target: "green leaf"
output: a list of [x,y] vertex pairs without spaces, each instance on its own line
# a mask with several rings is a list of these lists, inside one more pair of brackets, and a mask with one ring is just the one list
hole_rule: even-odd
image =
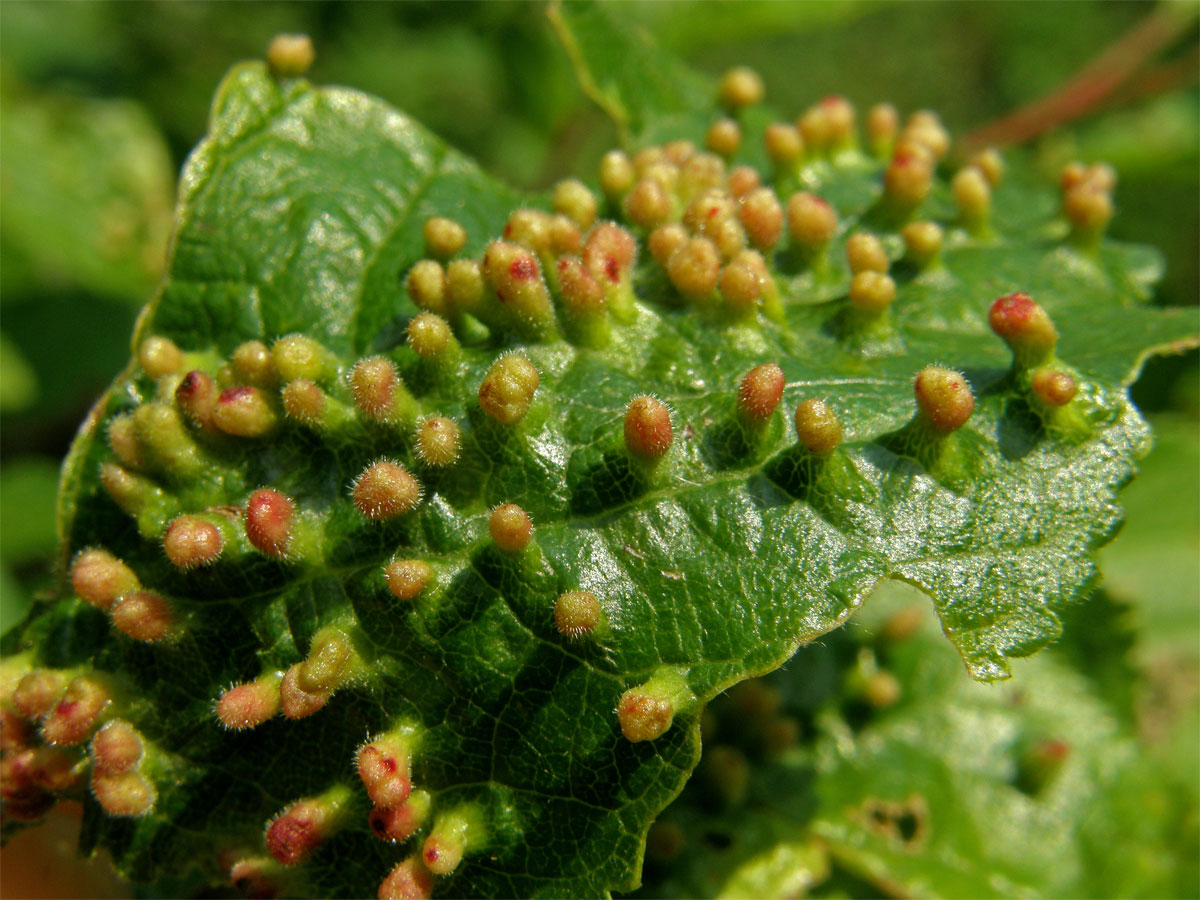
[[[157,800],[148,815],[114,819],[89,800],[84,843],[106,845],[130,877],[178,894],[226,878],[230,858],[262,859],[264,824],[297,799],[327,797],[338,825],[304,864],[268,874],[281,894],[369,896],[391,868],[452,827],[465,830],[465,857],[433,886],[439,895],[592,896],[637,885],[646,829],[696,764],[701,706],[732,683],[779,666],[799,646],[841,625],[882,578],[901,578],[926,588],[969,671],[986,680],[1008,675],[1008,656],[1029,654],[1058,636],[1057,609],[1078,598],[1096,578],[1092,552],[1120,523],[1114,497],[1148,444],[1147,428],[1124,393],[1148,349],[1190,333],[1194,317],[1162,314],[1145,305],[1158,263],[1150,251],[1104,243],[1093,256],[1066,244],[1046,189],[1013,176],[997,193],[992,237],[977,239],[951,227],[942,267],[920,273],[897,266],[898,300],[880,335],[846,329],[845,231],[869,218],[879,192],[880,162],[853,151],[797,173],[834,205],[843,224],[823,268],[803,266],[786,250],[771,257],[783,301],[783,321],[682,302],[644,252],[632,278],[637,301],[598,350],[563,340],[553,314],[538,329],[493,305],[449,312],[462,355],[454,360],[423,360],[403,341],[415,309],[402,282],[422,255],[426,219],[451,214],[468,232],[464,256],[477,258],[524,198],[496,183],[405,116],[358,92],[272,78],[261,63],[237,66],[216,93],[209,135],[186,164],[168,276],[138,325],[137,356],[88,418],[65,467],[59,509],[67,557],[89,546],[114,553],[172,608],[174,630],[162,641],[135,641],[112,629],[101,611],[70,595],[43,609],[5,649],[22,664],[110,673],[115,699],[107,714],[124,716],[142,733]],[[245,340],[274,343],[278,368],[290,333],[308,335],[312,358],[292,365],[320,386],[329,418],[320,428],[281,415],[279,379],[261,381],[264,434],[254,437],[198,413],[186,424],[176,392],[191,369],[223,388],[246,387],[251,368],[230,358]],[[1031,291],[1060,325],[1060,355],[1081,384],[1071,430],[1046,428],[1011,372],[1011,355],[985,325],[989,301],[1015,289]],[[414,786],[431,794],[432,819],[403,846],[382,844],[368,826],[369,801],[349,764],[365,739],[399,727],[411,732]],[[312,717],[274,718],[249,731],[223,732],[211,709],[225,687],[305,665],[338,689]],[[912,377],[935,359],[966,369],[978,401],[969,424],[941,441],[917,441]],[[420,505],[385,522],[371,521],[352,500],[355,480],[381,456],[401,461],[425,487]],[[481,408],[479,386],[495,359],[519,348],[541,375],[532,404],[518,423],[500,424]],[[393,425],[374,423],[348,383],[358,360],[383,353],[414,394]],[[622,427],[631,398],[650,392],[670,404],[675,440],[657,467],[630,455]],[[788,382],[782,405],[757,437],[738,423],[735,395],[745,372],[777,360]],[[826,396],[843,422],[845,443],[821,459],[797,445],[785,420],[803,398]],[[202,515],[222,537],[220,558],[194,569],[167,560],[161,541],[177,515]],[[246,535],[251,493],[269,486],[295,503],[286,559]],[[418,417],[449,416],[463,432],[458,462],[443,472],[421,461],[412,434]],[[632,104],[650,56],[620,56],[613,47],[611,76],[595,81],[637,124],[656,107]],[[674,714],[654,740],[627,740],[615,710],[639,687]],[[580,589],[597,596],[604,620],[587,637],[568,638],[555,629],[555,598]],[[489,534],[489,509],[515,502],[533,519],[534,545],[509,554]],[[438,583],[413,601],[388,593],[382,566],[407,557],[428,562]],[[954,212],[940,184],[924,212],[949,224]],[[184,358],[152,351],[154,338],[174,341]],[[895,228],[871,221],[896,254]],[[619,36],[598,18],[594,34]]]

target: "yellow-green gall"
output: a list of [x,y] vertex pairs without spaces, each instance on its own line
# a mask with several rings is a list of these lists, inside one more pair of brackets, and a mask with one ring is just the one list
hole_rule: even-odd
[[389,590],[397,599],[408,601],[415,599],[435,581],[435,574],[431,566],[422,560],[410,559],[400,559],[389,562],[384,571],[386,582]]
[[423,492],[421,484],[400,464],[391,460],[384,459],[376,462],[363,471],[354,482],[352,493],[354,503],[360,513],[368,518],[379,521],[402,515],[414,509],[420,502]]
[[791,166],[798,162],[804,151],[804,141],[798,128],[791,124],[782,122],[768,124],[764,132],[764,142],[767,153],[771,160],[778,166]]
[[927,197],[932,186],[933,170],[930,160],[915,153],[903,152],[899,148],[884,173],[884,185],[885,195],[898,208],[908,210],[919,206]]
[[262,386],[271,383],[276,377],[271,352],[262,341],[252,340],[240,344],[234,351],[231,358],[234,370],[241,380],[252,385]]
[[267,60],[272,73],[278,77],[293,78],[303,75],[313,64],[315,57],[314,45],[307,34],[279,34],[272,39],[267,49]]
[[1110,192],[1115,188],[1117,179],[1115,170],[1107,164],[1099,163],[1087,166],[1080,162],[1075,161],[1065,165],[1060,174],[1060,188],[1064,194],[1073,188],[1085,183],[1090,183],[1099,190],[1105,192]]
[[697,234],[710,236],[714,226],[733,217],[735,209],[735,201],[726,190],[719,188],[709,188],[698,194],[688,205],[683,214],[683,224]]
[[599,178],[602,190],[610,200],[616,200],[622,196],[632,187],[636,174],[634,165],[626,154],[618,150],[613,150],[606,153],[601,161],[599,171]]
[[729,260],[745,249],[747,240],[745,231],[735,218],[730,217],[721,219],[710,224],[706,234],[716,246],[723,260]]
[[722,105],[733,110],[755,105],[763,101],[765,89],[761,76],[754,69],[744,66],[739,66],[730,69],[723,74],[719,87],[719,100]]
[[855,138],[856,109],[851,102],[841,95],[829,95],[822,99],[818,105],[824,117],[824,132],[829,145],[833,148],[848,146]]
[[302,378],[318,382],[334,368],[333,356],[319,342],[305,335],[299,334],[290,334],[278,339],[272,347],[272,359],[275,370],[284,381]]
[[407,291],[411,300],[418,308],[441,314],[447,313],[447,272],[438,261],[430,259],[419,260],[410,270],[405,281]]
[[356,407],[368,418],[376,422],[387,423],[397,421],[400,411],[397,407],[397,400],[403,390],[394,363],[382,355],[359,360],[350,372],[350,386]]
[[745,197],[748,193],[761,185],[761,177],[755,168],[745,165],[739,165],[730,171],[727,180],[727,187],[730,194],[734,197],[740,199]]
[[827,402],[821,399],[807,399],[798,405],[795,415],[795,424],[799,440],[809,451],[820,456],[827,455],[839,446],[842,440],[842,425],[840,419]]
[[603,288],[576,256],[564,256],[558,260],[556,267],[559,286],[565,309],[577,315],[590,316],[602,314],[606,307],[605,293]]
[[931,365],[920,371],[914,381],[914,390],[920,412],[928,423],[937,431],[948,434],[963,426],[974,410],[974,397],[970,387],[961,373],[941,366]]
[[1005,164],[1001,155],[995,148],[987,148],[972,155],[968,164],[979,169],[993,188],[999,184],[1003,177],[1005,170]]
[[695,155],[686,161],[679,169],[678,192],[682,201],[686,203],[688,199],[707,189],[723,189],[726,181],[726,164],[723,158],[711,152],[702,152]]
[[65,690],[67,683],[65,673],[47,669],[35,669],[22,677],[16,685],[10,698],[13,707],[23,717],[30,720],[39,719],[49,713]]
[[847,239],[845,251],[847,260],[852,273],[856,274],[864,271],[887,272],[890,262],[882,242],[873,234],[865,232],[857,232]]
[[148,462],[160,469],[176,474],[195,471],[203,467],[204,463],[197,451],[197,447],[178,410],[163,403],[151,402],[139,406],[133,413],[133,430]]
[[424,312],[413,318],[408,325],[407,332],[409,344],[418,355],[424,358],[433,358],[442,354],[455,345],[453,333],[447,321],[436,313]]
[[[484,281],[482,269],[478,261],[470,259],[458,259],[449,263],[445,275],[445,298],[455,307],[468,311],[477,306],[484,294]],[[427,306],[423,308],[445,316],[445,303],[443,307],[440,311]]]
[[834,138],[834,131],[833,122],[826,109],[822,105],[818,104],[810,107],[796,119],[796,125],[802,136],[805,145],[812,150],[819,152],[827,150],[832,145]]
[[251,438],[264,436],[274,429],[278,418],[271,403],[262,391],[252,386],[237,386],[221,392],[210,420],[219,430],[234,436]]
[[489,532],[498,549],[506,553],[518,553],[526,549],[532,541],[533,524],[525,510],[516,504],[505,504],[495,508],[489,518]]
[[737,408],[742,421],[752,426],[762,426],[770,420],[781,400],[785,384],[785,376],[778,363],[765,363],[750,370],[744,377],[739,386],[737,397]]
[[556,211],[569,217],[582,229],[589,229],[596,220],[597,204],[595,195],[578,179],[567,179],[557,183],[554,190],[553,205]]
[[879,670],[867,676],[862,685],[862,695],[867,704],[873,708],[879,710],[890,708],[898,703],[902,694],[902,687],[895,675],[886,670]]
[[123,464],[135,469],[143,468],[145,464],[145,456],[134,426],[133,416],[129,414],[121,414],[110,419],[107,430],[108,441],[111,448]]
[[869,109],[866,119],[866,128],[868,144],[873,154],[881,157],[886,155],[890,150],[895,140],[899,127],[899,116],[895,107],[889,103],[881,103],[873,106]]
[[879,314],[885,311],[896,298],[896,285],[892,278],[877,271],[866,270],[858,272],[852,279],[849,290],[849,299],[854,308],[866,313]]
[[467,236],[464,227],[456,221],[445,217],[433,217],[426,220],[423,226],[423,235],[427,251],[433,256],[444,259],[452,256],[460,251],[465,244]]
[[838,223],[836,214],[830,205],[821,198],[809,192],[801,192],[793,193],[789,199],[787,207],[788,222],[793,243],[805,249],[813,250],[826,246],[836,233]]
[[417,430],[416,451],[421,462],[428,466],[441,467],[450,465],[457,461],[460,453],[461,433],[459,427],[453,420],[443,417],[431,417],[423,422]]
[[516,425],[528,411],[540,382],[540,377],[536,368],[521,354],[513,353],[501,357],[492,365],[481,383],[478,395],[480,406],[487,415],[503,425]]
[[106,723],[94,736],[90,746],[94,772],[105,774],[115,774],[133,769],[142,758],[144,750],[140,735],[130,723],[120,719],[113,719]]
[[667,260],[671,258],[671,254],[688,242],[688,229],[684,228],[679,222],[667,222],[664,226],[660,226],[651,232],[647,241],[651,256],[658,260],[659,265],[666,267]]
[[1076,231],[1087,234],[1098,233],[1104,229],[1112,218],[1114,212],[1111,196],[1096,183],[1091,181],[1085,181],[1067,191],[1063,197],[1063,212]]
[[763,293],[763,280],[757,267],[746,259],[735,259],[721,270],[719,281],[719,289],[722,297],[734,310],[747,311],[754,309]]
[[1018,291],[998,298],[989,308],[989,322],[994,332],[1004,340],[1014,352],[1017,363],[1023,367],[1039,363],[1052,354],[1057,344],[1058,332],[1047,312],[1026,293]]
[[91,787],[93,795],[100,806],[108,815],[116,817],[138,817],[146,815],[152,810],[157,795],[150,782],[137,771],[126,771],[114,774],[94,773],[92,778]]
[[163,538],[163,548],[169,560],[177,567],[184,570],[210,565],[216,562],[224,549],[224,538],[221,531],[216,525],[202,517],[193,515],[181,515],[172,520]]
[[327,397],[320,387],[311,381],[304,379],[297,379],[288,383],[281,392],[285,416],[310,427],[316,427],[323,423],[327,407]]
[[902,231],[908,257],[920,268],[924,268],[937,258],[941,250],[944,237],[943,229],[937,223],[930,221],[918,221],[907,224]]
[[625,443],[629,453],[637,459],[655,463],[667,453],[673,442],[673,430],[669,408],[655,397],[644,395],[633,398],[627,406],[624,426]]
[[666,189],[657,178],[645,177],[638,180],[625,198],[624,205],[626,216],[635,224],[646,229],[652,228],[667,220],[671,212],[671,202]]
[[728,118],[722,118],[712,123],[707,130],[705,140],[706,147],[714,153],[727,158],[733,156],[741,146],[742,136],[741,128],[735,120]]
[[488,245],[483,258],[483,272],[500,302],[517,316],[523,324],[538,327],[552,327],[554,319],[553,305],[536,256],[531,250],[522,245],[505,241],[494,241]]
[[583,235],[579,225],[573,218],[561,213],[551,217],[549,225],[550,249],[551,254],[557,256],[568,254],[578,254],[583,246]]
[[1078,391],[1078,385],[1075,379],[1068,373],[1047,367],[1042,367],[1034,371],[1031,381],[1031,388],[1035,397],[1047,406],[1056,407],[1064,406],[1074,398]]
[[333,627],[324,627],[314,634],[306,659],[300,663],[296,676],[296,684],[302,690],[309,693],[332,693],[345,682],[351,666],[354,649],[347,635]]
[[959,170],[952,180],[952,189],[956,204],[964,221],[969,227],[976,226],[986,221],[991,207],[991,190],[988,179],[980,169],[972,165]]
[[107,612],[119,597],[139,588],[137,575],[122,561],[107,551],[95,548],[88,548],[78,553],[71,565],[70,576],[75,593],[86,602]]
[[661,149],[663,158],[669,163],[679,168],[697,155],[697,148],[691,141],[684,139],[677,139],[664,144]]
[[123,595],[111,609],[112,624],[134,640],[149,643],[158,642],[168,637],[175,619],[170,603],[157,592],[141,590]]
[[202,371],[192,370],[181,380],[175,391],[175,400],[182,413],[193,423],[203,428],[211,427],[211,414],[215,407],[219,392],[211,376]]
[[710,296],[716,288],[720,274],[721,257],[717,247],[710,239],[703,237],[693,237],[673,252],[667,263],[667,273],[672,284],[682,295],[700,298]]
[[656,739],[665,733],[671,726],[675,711],[674,704],[668,699],[655,696],[634,687],[623,694],[618,705],[617,714],[622,733],[628,741],[637,742]]
[[184,364],[183,355],[175,343],[167,338],[159,336],[151,336],[141,343],[138,352],[138,360],[143,370],[152,377],[157,377],[178,372]]
[[738,209],[739,218],[747,236],[754,246],[764,250],[774,247],[781,235],[783,226],[783,209],[775,192],[767,187],[758,187],[750,190],[741,199]]
[[651,254],[664,268],[674,252],[687,242],[689,236],[686,228],[678,222],[664,224],[652,231],[648,238],[648,245]]
[[594,630],[601,620],[601,610],[599,602],[594,593],[581,590],[567,592],[560,595],[555,602],[554,615],[555,626],[559,633],[567,637],[578,637],[588,634]]
[[[551,216],[542,210],[524,208],[515,210],[511,213],[503,231],[504,239],[540,254],[548,250],[551,242],[550,230]],[[485,255],[485,271],[487,271],[487,259]]]
[[929,110],[919,110],[910,115],[901,138],[922,144],[928,148],[936,161],[946,157],[950,147],[950,136],[937,114]]

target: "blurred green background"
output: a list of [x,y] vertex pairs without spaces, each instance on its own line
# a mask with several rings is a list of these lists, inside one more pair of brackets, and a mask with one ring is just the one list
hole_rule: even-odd
[[[189,149],[203,136],[212,90],[232,62],[262,54],[272,35],[285,31],[310,33],[318,51],[311,78],[380,94],[516,185],[541,188],[568,173],[591,172],[616,133],[581,93],[538,2],[363,3],[33,2],[6,0],[0,4],[0,631],[18,620],[33,598],[55,588],[53,500],[59,462],[91,401],[125,363],[133,320],[162,273],[177,174]],[[1142,2],[831,2],[624,3],[618,9],[663,45],[714,77],[732,64],[750,63],[763,74],[772,106],[792,114],[829,92],[843,93],[861,106],[886,98],[903,110],[938,109],[955,134],[973,130],[1059,87],[1106,46],[1128,32],[1156,7]],[[1151,362],[1133,394],[1159,430],[1160,446],[1127,496],[1130,525],[1105,554],[1111,594],[1134,603],[1149,691],[1168,692],[1191,716],[1180,727],[1184,749],[1196,747],[1195,697],[1200,639],[1200,538],[1197,357],[1193,354]],[[1015,151],[1049,174],[1070,158],[1110,161],[1120,172],[1113,236],[1158,245],[1168,260],[1160,302],[1196,306],[1200,236],[1200,96],[1196,88],[1196,3],[1189,25],[1157,60],[1160,89],[1121,101]],[[1170,686],[1158,685],[1153,671],[1169,670]]]

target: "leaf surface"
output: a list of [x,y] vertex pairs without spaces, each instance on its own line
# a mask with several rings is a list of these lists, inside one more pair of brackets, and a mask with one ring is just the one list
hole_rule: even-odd
[[[89,805],[89,839],[109,846],[130,876],[178,893],[218,877],[230,857],[261,855],[264,823],[294,800],[348,787],[341,826],[305,864],[278,875],[285,893],[354,897],[373,893],[384,875],[457,811],[468,809],[468,855],[434,887],[437,895],[586,896],[636,886],[646,827],[681,787],[699,755],[697,720],[703,703],[734,682],[777,667],[801,645],[837,627],[886,576],[917,583],[933,597],[945,631],[976,678],[1005,678],[1010,656],[1029,654],[1059,633],[1056,611],[1095,581],[1092,552],[1120,524],[1115,495],[1148,445],[1147,429],[1124,392],[1147,349],[1188,334],[1190,319],[1154,312],[1146,303],[1157,260],[1144,250],[1105,244],[1095,257],[1067,248],[1046,193],[1014,178],[997,197],[994,239],[976,240],[952,228],[942,267],[922,274],[897,269],[899,296],[886,340],[849,342],[836,326],[847,304],[842,242],[877,200],[881,164],[857,152],[813,165],[803,177],[835,206],[842,224],[821,273],[773,259],[786,314],[782,323],[687,308],[644,252],[633,277],[637,314],[597,350],[556,338],[520,339],[517,328],[455,320],[462,357],[448,369],[432,367],[404,343],[414,307],[402,281],[422,255],[426,218],[450,214],[468,231],[463,257],[478,257],[524,198],[491,180],[404,115],[354,91],[272,79],[261,64],[236,67],[217,93],[209,134],[184,171],[169,274],[141,321],[134,346],[165,336],[184,352],[184,365],[156,379],[135,359],[87,422],[65,470],[59,512],[67,553],[98,545],[126,560],[143,584],[170,598],[182,624],[174,640],[144,645],[111,631],[102,613],[71,597],[43,611],[10,649],[35,648],[37,664],[58,668],[94,665],[121,683],[122,711],[159,751],[164,774],[153,813],[138,819],[106,819]],[[170,407],[184,371],[206,371],[222,388],[240,383],[228,359],[245,340],[273,342],[296,331],[316,340],[333,361],[315,378],[346,419],[322,432],[285,419],[265,438],[237,438],[187,426],[186,441],[163,450],[145,438],[142,498],[133,518],[117,508],[96,473],[117,458],[105,435],[114,420],[156,401]],[[1068,441],[1042,427],[1009,375],[1009,353],[985,325],[990,299],[1018,288],[1034,294],[1061,326],[1060,356],[1078,372],[1087,437]],[[356,674],[310,719],[275,718],[249,732],[222,732],[210,710],[224,687],[299,664],[332,627],[354,644]],[[250,548],[236,527],[219,562],[182,571],[165,559],[160,540],[176,514],[244,514],[249,494],[264,485],[290,496],[313,535],[300,558],[278,560]],[[416,730],[413,785],[432,794],[433,818],[403,847],[378,842],[367,824],[368,801],[349,764],[364,739],[401,724]],[[443,472],[421,463],[411,426],[378,426],[355,410],[349,379],[356,361],[385,353],[412,391],[419,414],[451,417],[464,432],[459,462]],[[897,434],[913,416],[912,376],[935,359],[964,368],[978,398],[974,417],[953,439],[955,466],[932,472]],[[541,374],[534,402],[517,427],[503,427],[480,411],[479,384],[496,358],[518,346]],[[424,485],[418,508],[381,524],[363,517],[351,499],[355,478],[382,456],[401,461]],[[653,473],[631,461],[621,437],[627,403],[648,392],[670,405],[675,442]],[[753,442],[735,418],[736,386],[750,367],[776,360],[787,378],[782,406]],[[786,422],[799,400],[825,396],[843,419],[845,442],[823,463],[804,456]],[[627,741],[614,713],[628,689],[669,684],[674,722],[657,740]],[[589,638],[567,639],[554,628],[555,597],[582,588],[598,597],[607,624]],[[534,521],[535,547],[505,555],[489,537],[489,509],[517,502]],[[414,602],[397,602],[381,576],[389,560],[416,557],[432,565],[438,587]],[[635,71],[612,73],[617,97],[641,90]],[[954,216],[943,185],[928,202],[927,215]],[[579,46],[609,33],[599,26]]]

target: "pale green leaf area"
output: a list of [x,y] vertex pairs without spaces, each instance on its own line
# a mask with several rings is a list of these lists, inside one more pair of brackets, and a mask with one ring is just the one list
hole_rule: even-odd
[[[105,845],[128,876],[168,895],[225,882],[230,857],[262,857],[264,824],[295,800],[346,788],[339,826],[305,862],[277,875],[282,895],[365,896],[458,810],[469,810],[466,855],[433,889],[436,896],[599,896],[638,885],[646,830],[697,764],[702,704],[736,682],[776,668],[802,646],[842,625],[882,579],[908,580],[928,593],[949,642],[936,654],[896,658],[918,679],[980,694],[979,730],[965,729],[970,707],[930,705],[859,747],[843,727],[809,754],[821,774],[814,825],[848,873],[933,890],[1055,889],[1010,847],[995,848],[996,882],[953,860],[976,845],[993,800],[1011,829],[1038,812],[994,785],[1010,775],[1015,726],[1002,715],[1019,689],[972,685],[1009,676],[1011,663],[1059,637],[1060,615],[1097,581],[1093,553],[1120,525],[1116,496],[1149,446],[1148,428],[1125,394],[1148,351],[1190,342],[1196,317],[1158,312],[1147,302],[1160,265],[1153,251],[1104,241],[1093,254],[1067,243],[1051,189],[1014,171],[997,192],[991,235],[975,238],[960,229],[943,182],[922,211],[949,229],[942,265],[923,272],[897,264],[898,300],[878,330],[864,336],[846,328],[845,234],[867,223],[898,256],[896,228],[874,216],[882,164],[855,151],[810,165],[795,176],[833,204],[842,223],[823,267],[807,268],[783,249],[770,257],[785,309],[781,322],[683,302],[644,251],[633,275],[634,313],[599,350],[562,340],[557,323],[536,339],[510,317],[453,321],[462,356],[439,367],[404,343],[415,312],[402,280],[424,253],[422,223],[433,215],[453,215],[468,231],[463,256],[478,257],[517,205],[547,203],[501,186],[406,116],[357,91],[272,78],[262,63],[236,66],[216,93],[209,134],[184,167],[169,269],[134,338],[170,337],[184,353],[184,368],[155,380],[134,359],[85,423],[65,468],[59,502],[64,562],[85,546],[108,549],[172,604],[177,626],[169,641],[133,642],[68,590],[4,642],[25,664],[106,672],[120,690],[113,707],[155,747],[157,800],[148,815],[116,819],[86,800],[84,846]],[[122,512],[97,476],[119,458],[106,439],[114,418],[155,403],[170,411],[184,371],[201,370],[223,387],[239,384],[227,358],[245,340],[274,341],[296,331],[319,341],[332,361],[312,375],[343,420],[321,431],[284,418],[263,437],[236,437],[182,424],[168,435],[145,427],[121,458],[142,480]],[[1029,290],[1059,324],[1059,355],[1081,384],[1073,431],[1046,427],[1011,373],[1011,353],[987,328],[987,305],[1010,290]],[[228,733],[211,713],[225,687],[298,664],[332,627],[353,644],[359,667],[316,714]],[[378,840],[367,823],[370,805],[350,763],[365,738],[401,724],[414,728],[413,786],[432,795],[432,816],[416,836],[395,846]],[[645,47],[584,7],[565,7],[581,59],[599,90],[626,110],[631,131],[657,117],[632,101],[643,74],[664,79],[646,96],[671,97],[670,67],[654,76]],[[865,765],[878,754],[899,758],[928,803],[939,865],[926,871],[847,812],[877,796],[896,801],[901,771]],[[939,443],[912,439],[914,373],[935,360],[964,369],[978,401],[969,423]],[[266,485],[290,496],[309,537],[284,560],[253,550],[238,524],[252,490]],[[380,426],[356,411],[348,380],[356,360],[374,353],[391,360],[415,398],[411,422]],[[424,485],[420,506],[385,522],[367,520],[350,499],[354,479],[381,456],[401,461]],[[519,348],[541,374],[534,402],[519,424],[503,426],[481,410],[478,385],[495,358]],[[168,562],[161,539],[174,516],[207,512],[232,521],[219,560],[187,571]],[[651,392],[671,406],[674,444],[654,470],[632,461],[621,437],[627,403]],[[673,685],[673,722],[655,740],[628,741],[615,713],[624,692],[653,679]],[[787,379],[781,407],[756,439],[738,425],[734,396],[744,373],[775,360]],[[789,420],[799,401],[824,396],[844,423],[843,445],[820,459],[797,444]],[[454,419],[464,433],[459,461],[444,471],[423,464],[414,449],[414,421],[434,413]],[[569,639],[554,628],[554,598],[577,588],[595,593],[607,621],[589,637]],[[534,520],[534,545],[519,554],[503,554],[487,534],[490,508],[518,502]],[[389,594],[381,569],[391,558],[427,560],[437,583],[412,602]],[[697,78],[674,122],[688,138],[714,112]],[[946,779],[931,733],[976,767],[963,784]],[[1091,837],[1066,845],[1061,885],[1085,868]],[[1116,725],[1102,716],[1079,726],[1082,745],[1108,739]],[[1029,700],[1032,726],[1047,727],[1057,702]],[[1068,672],[1061,694],[1087,704],[1087,682]],[[957,815],[964,829],[943,832],[941,819]],[[277,382],[263,392],[279,415]],[[1056,834],[1052,818],[1029,834]]]

